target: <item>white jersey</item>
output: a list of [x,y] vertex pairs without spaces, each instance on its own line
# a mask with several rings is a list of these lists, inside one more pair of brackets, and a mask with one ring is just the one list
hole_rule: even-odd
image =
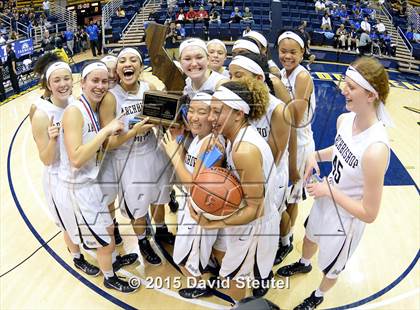
[[[126,114],[120,118],[124,124],[124,130],[126,133],[129,129],[129,121],[141,113],[143,106],[143,96],[145,91],[149,90],[149,85],[145,82],[142,81],[136,94],[133,94],[125,91],[119,84],[109,90],[115,97],[116,101],[116,117],[120,117],[122,113]],[[144,154],[155,150],[157,145],[157,141],[152,129],[146,133],[130,139],[114,150],[114,155],[116,158],[123,159],[127,158],[128,153],[137,154]]]
[[[100,166],[101,150],[98,150],[96,155],[91,158],[79,169],[71,166],[64,143],[64,139],[60,139],[60,155],[59,178],[66,182],[74,184],[80,184],[90,182],[97,178]],[[66,109],[70,107],[75,107],[80,110],[83,118],[82,139],[82,143],[83,145],[94,139],[99,130],[98,115],[91,109],[89,105],[77,100],[73,100]],[[60,134],[63,138],[63,129],[61,129]]]
[[[42,98],[38,98],[34,104],[38,110],[42,111],[47,115],[48,119],[53,118],[53,122],[55,126],[61,127],[62,117],[64,112],[64,108],[59,107],[53,104],[50,100],[46,100]],[[50,165],[46,167],[46,172],[54,174],[58,174],[60,154],[60,149],[59,145],[60,136],[56,145],[55,158],[54,162]],[[70,103],[73,99],[71,96],[69,100]]]
[[[268,143],[271,130],[272,115],[275,109],[280,105],[285,105],[281,100],[270,94],[269,97],[269,105],[266,114],[260,119],[256,121],[251,121],[251,123],[257,130],[267,143]],[[288,147],[287,145],[285,151],[278,165],[277,164],[278,168],[288,169]]]
[[[315,88],[313,84],[313,89],[310,98],[309,106],[305,109],[304,115],[297,131],[297,146],[303,146],[313,142],[313,133],[311,127],[312,118],[313,118],[316,106],[315,92]],[[287,76],[285,68],[281,70],[281,80],[286,87],[292,99],[296,98],[295,97],[296,89],[296,79],[299,74],[303,71],[310,75],[310,74],[302,65],[298,65],[288,77]]]
[[190,144],[187,153],[185,157],[184,163],[185,167],[190,174],[193,174],[194,169],[197,159],[198,156],[203,143],[208,136],[204,137],[205,138],[200,139],[198,135],[197,135]]
[[270,148],[266,141],[261,136],[255,128],[255,127],[251,125],[240,129],[233,143],[228,142],[228,145],[226,149],[227,167],[239,179],[239,175],[235,167],[232,156],[232,149],[233,147],[237,148],[238,143],[245,142],[251,143],[257,147],[261,153],[261,157],[263,160],[263,169],[265,180],[265,186],[264,213],[263,217],[265,218],[270,217],[271,212],[277,211],[274,200],[276,177],[274,159]]
[[189,76],[186,80],[186,85],[184,88],[183,94],[185,95],[185,94],[192,98],[199,92],[202,91],[210,91],[214,92],[218,83],[222,80],[226,79],[227,78],[223,75],[219,73],[212,71],[209,77],[203,84],[199,89],[194,89],[191,78]]
[[222,67],[223,71],[218,73],[222,74],[226,79],[230,79],[230,75],[229,71],[226,67]]
[[[389,148],[389,139],[385,127],[381,121],[379,121],[364,131],[354,136],[352,135],[352,131],[355,114],[353,112],[345,114],[336,135],[333,149],[332,166],[332,170],[328,177],[328,181],[345,194],[356,200],[363,200],[363,190],[364,180],[362,168],[362,160],[365,150],[374,143],[378,142],[383,143]],[[340,208],[343,212],[347,212]]]

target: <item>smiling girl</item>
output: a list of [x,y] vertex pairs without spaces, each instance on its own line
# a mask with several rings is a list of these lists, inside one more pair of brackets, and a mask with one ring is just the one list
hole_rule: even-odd
[[194,38],[183,41],[180,46],[180,62],[183,72],[187,75],[186,84],[184,90],[184,94],[188,95],[191,99],[197,93],[201,91],[214,91],[217,86],[229,80],[225,76],[209,69],[209,59],[207,47],[204,41]]
[[202,227],[209,229],[223,228],[226,245],[226,252],[221,263],[220,276],[230,279],[229,295],[238,300],[246,296],[246,289],[237,285],[237,280],[256,277],[264,279],[269,276],[274,260],[277,246],[279,229],[279,214],[274,202],[275,184],[275,163],[270,147],[250,122],[260,119],[266,112],[268,104],[268,88],[260,81],[248,78],[241,81],[229,82],[220,87],[213,95],[209,119],[213,124],[213,130],[223,135],[229,141],[226,149],[227,167],[240,181],[244,194],[244,206],[241,210],[224,220],[210,221],[202,216],[200,217],[190,208],[191,214]]
[[[161,260],[152,247],[146,235],[146,216],[151,204],[152,214],[156,211],[160,213],[162,221],[164,220],[164,204],[169,202],[170,187],[168,187],[170,175],[166,167],[169,160],[164,153],[158,146],[157,138],[151,124],[144,124],[147,119],[137,123],[129,129],[129,122],[139,115],[142,109],[144,92],[153,89],[146,81],[139,81],[139,77],[143,69],[142,57],[136,49],[130,48],[125,48],[120,51],[116,69],[120,82],[106,94],[99,111],[101,124],[105,126],[117,116],[125,124],[121,135],[110,137],[107,143],[107,150],[112,150],[116,178],[113,184],[118,185],[121,211],[124,216],[130,219],[132,226],[137,237],[140,250],[146,261],[153,265],[161,265]],[[173,244],[174,238],[168,231],[167,227],[155,217],[156,229],[155,238]]]
[[59,188],[57,184],[58,178],[60,159],[60,151],[59,146],[60,130],[64,109],[74,100],[71,95],[73,86],[72,72],[68,64],[58,61],[48,63],[49,55],[43,57],[41,61],[46,67],[41,79],[41,83],[46,90],[48,97],[44,99],[40,97],[31,107],[31,111],[30,116],[33,136],[39,152],[39,156],[45,167],[43,177],[43,183],[44,191],[50,212],[56,224],[63,233],[65,243],[70,252],[73,257],[73,261],[76,268],[80,269],[87,274],[95,276],[99,274],[100,270],[86,261],[80,251],[79,245],[82,239],[78,235],[78,228],[73,208],[69,205],[59,203],[57,197]]
[[[210,105],[212,97],[209,93],[199,92],[193,98],[188,106],[187,119],[191,133],[194,138],[186,151],[176,140],[169,131],[165,135],[163,142],[167,154],[171,159],[174,166],[178,179],[177,179],[182,185],[182,191],[183,195],[181,203],[181,207],[178,212],[178,228],[173,255],[175,263],[181,266],[181,269],[186,276],[200,278],[202,274],[203,269],[207,267],[218,232],[217,229],[206,229],[199,227],[191,216],[188,206],[190,193],[190,188],[191,184],[196,177],[203,169],[207,168],[203,162],[203,155],[214,146],[214,142],[212,132],[212,124],[208,119],[210,112]],[[180,290],[179,293],[183,298],[197,298],[211,295],[210,291],[204,287],[189,287]],[[217,143],[219,150],[224,151],[223,147],[221,147],[223,138],[220,135]],[[221,166],[222,157],[213,165]]]
[[383,66],[376,59],[364,57],[355,61],[346,71],[345,84],[342,92],[346,101],[346,109],[351,112],[343,114],[337,119],[337,132],[333,146],[312,153],[307,160],[305,172],[305,181],[313,172],[314,168],[319,175],[320,171],[317,162],[332,161],[332,170],[326,179],[320,182],[310,183],[306,186],[309,194],[316,199],[307,220],[301,259],[295,263],[281,268],[276,272],[282,276],[291,276],[298,273],[309,273],[312,268],[310,260],[319,247],[318,264],[324,275],[319,288],[294,309],[313,309],[323,302],[323,294],[333,287],[361,239],[366,224],[374,222],[378,214],[380,207],[385,175],[390,159],[390,147],[385,125],[393,125],[383,106],[389,92],[388,76]]
[[227,50],[225,44],[221,41],[217,39],[213,39],[207,43],[207,48],[209,56],[209,67],[210,69],[223,75],[227,78],[229,78],[229,71],[224,67],[224,63],[227,57]]
[[[311,125],[314,115],[316,105],[314,84],[310,73],[300,64],[303,59],[304,47],[304,42],[300,35],[291,31],[286,31],[279,36],[278,41],[278,45],[279,59],[283,66],[281,73],[281,79],[283,83],[289,91],[291,99],[289,107],[293,117],[292,128],[290,140],[290,152],[289,165],[291,166],[289,178],[292,184],[288,189],[287,206],[286,212],[282,219],[284,230],[282,231],[281,246],[276,256],[278,264],[292,251],[293,247],[291,240],[296,219],[298,212],[298,204],[305,196],[303,185],[303,177],[306,159],[315,149]],[[284,222],[289,216],[289,220]]]
[[[81,83],[82,93],[80,101],[75,101],[68,105],[64,112],[61,132],[63,137],[60,141],[60,154],[59,181],[60,191],[58,200],[63,204],[72,206],[76,213],[80,233],[85,245],[96,250],[98,263],[103,274],[105,287],[110,288],[126,293],[136,290],[126,282],[118,278],[114,272],[122,265],[117,262],[118,257],[115,251],[115,241],[113,235],[113,223],[107,205],[103,200],[102,192],[97,181],[99,171],[103,155],[103,144],[111,136],[119,133],[123,127],[122,121],[116,119],[112,120],[109,124],[101,128],[98,120],[97,109],[108,89],[108,70],[104,63],[97,61],[86,64],[81,73]],[[125,255],[123,264],[132,263],[137,259],[137,254]]]

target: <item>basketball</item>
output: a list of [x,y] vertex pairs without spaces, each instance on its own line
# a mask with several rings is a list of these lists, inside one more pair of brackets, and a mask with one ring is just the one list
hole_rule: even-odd
[[242,207],[243,191],[238,179],[225,168],[216,167],[212,167],[201,172],[194,181],[191,191],[191,203],[193,207],[198,213],[203,214],[208,220],[220,220],[230,216]]

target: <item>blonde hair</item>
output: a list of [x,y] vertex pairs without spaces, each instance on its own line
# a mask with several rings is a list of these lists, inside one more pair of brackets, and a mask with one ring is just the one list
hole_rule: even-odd
[[375,101],[375,106],[376,108],[381,100],[384,103],[384,105],[389,93],[389,79],[388,74],[383,66],[377,59],[369,57],[361,57],[351,64],[372,86],[378,93],[380,99]]
[[269,92],[264,82],[253,78],[246,77],[238,81],[230,81],[222,84],[222,85],[235,93],[245,101],[250,107],[250,111],[247,117],[250,120],[257,120],[266,114],[267,109],[269,104]]

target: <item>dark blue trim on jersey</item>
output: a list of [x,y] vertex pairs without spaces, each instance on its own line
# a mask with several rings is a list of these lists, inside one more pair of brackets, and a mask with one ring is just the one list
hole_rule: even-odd
[[[107,299],[116,305],[124,309],[136,310],[136,308],[116,298],[89,281],[78,273],[63,260],[45,241],[30,222],[22,208],[15,192],[11,175],[11,155],[16,136],[29,115],[27,115],[19,125],[14,134],[10,143],[7,159],[7,174],[9,186],[12,196],[19,213],[30,231],[45,249],[59,264],[78,280],[91,289],[103,297]],[[420,250],[418,250],[417,254],[410,264],[399,277],[386,287],[366,298],[360,300],[353,303],[329,309],[339,310],[351,308],[365,304],[374,300],[388,292],[402,281],[411,271],[417,263],[420,257]]]
[[130,305],[111,295],[86,279],[77,272],[62,259],[45,241],[30,222],[22,208],[15,192],[11,175],[11,155],[14,142],[18,132],[29,115],[27,115],[22,121],[19,125],[14,134],[11,141],[9,148],[7,159],[7,173],[9,186],[13,199],[18,210],[22,218],[29,229],[34,236],[50,255],[65,269],[78,280],[101,296],[107,299],[116,305],[124,309],[136,310],[136,308]]

